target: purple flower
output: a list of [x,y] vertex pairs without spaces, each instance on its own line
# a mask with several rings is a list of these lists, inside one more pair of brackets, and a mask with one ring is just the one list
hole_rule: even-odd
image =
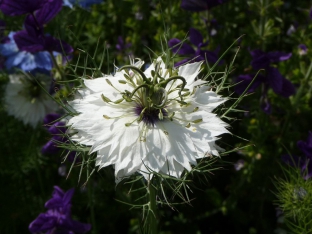
[[56,122],[55,123],[56,120],[61,118],[61,115],[53,113],[47,115],[44,119],[44,124],[49,132],[49,133],[53,135],[51,139],[42,147],[41,152],[44,154],[53,154],[57,153],[60,149],[59,147],[58,149],[56,142],[64,142],[67,140],[66,139],[63,135],[66,131],[65,123],[60,121]]
[[[256,70],[265,69],[266,74],[264,76],[259,74],[252,85],[247,92],[253,92],[262,82],[266,88],[271,87],[275,93],[280,95],[284,97],[289,97],[295,93],[295,88],[293,84],[288,80],[282,76],[277,68],[270,65],[274,63],[287,60],[291,57],[291,53],[277,52],[279,51],[265,53],[260,50],[255,50],[250,52],[253,58],[251,62],[252,67]],[[251,81],[253,76],[249,75],[246,76],[242,75],[237,78],[237,82],[242,82],[237,86],[236,91],[238,93],[242,93],[247,87]]]
[[66,193],[61,189],[57,186],[54,186],[54,191],[52,195],[52,198],[45,203],[45,208],[48,208],[47,212],[39,214],[39,215],[31,224],[30,222],[29,228],[30,232],[34,233],[38,233],[57,234],[57,233],[62,234],[86,233],[91,229],[91,225],[72,220],[71,215],[71,199],[74,193],[74,189],[69,189]]
[[297,142],[297,145],[299,149],[303,152],[304,156],[300,157],[299,157],[295,155],[289,156],[291,155],[283,155],[282,158],[283,161],[291,166],[292,166],[300,168],[303,175],[304,179],[308,179],[312,177],[312,132],[310,131],[309,130],[309,135],[307,141],[303,141],[301,140]]
[[298,46],[299,50],[299,55],[303,55],[307,54],[308,49],[306,45],[302,44],[301,44]]
[[298,157],[300,156],[292,155],[283,155],[281,159],[282,159],[283,162],[291,166],[296,167],[300,169],[303,177],[304,179],[308,179],[312,177],[312,164],[311,159],[308,158],[304,156]]
[[212,8],[216,6],[226,2],[228,0],[182,0],[181,4],[181,8],[185,9],[186,10],[198,12],[199,11],[204,11]]
[[175,66],[178,66],[186,63],[190,61],[196,62],[206,60],[206,58],[209,63],[216,63],[218,59],[218,54],[219,48],[214,51],[203,50],[202,47],[208,46],[208,42],[203,42],[203,38],[200,32],[195,29],[191,28],[190,27],[189,33],[189,37],[190,41],[196,48],[196,50],[193,49],[193,47],[185,43],[181,44],[182,42],[181,40],[174,38],[170,40],[169,40],[168,44],[171,49],[172,47],[172,52],[181,55],[186,56],[187,58],[181,61],[176,63]]
[[[237,84],[235,87],[235,92],[241,94],[243,93],[248,86],[252,81],[253,80],[255,75],[247,74],[245,75],[239,75],[236,79]],[[265,78],[263,75],[259,74],[258,75],[247,91],[249,93],[251,93],[255,91],[258,87],[264,80]]]
[[16,33],[14,36],[14,39],[19,49],[24,51],[33,52],[31,53],[42,51],[49,51],[50,53],[54,51],[67,54],[72,53],[73,51],[72,47],[63,41],[60,40],[49,35],[44,34],[44,30],[43,29],[44,25],[54,18],[57,13],[61,10],[62,6],[62,0],[49,0],[43,7],[39,9],[34,13],[27,16],[24,23],[25,29]]
[[251,64],[254,69],[257,70],[262,69],[266,69],[270,68],[271,63],[274,63],[287,60],[293,55],[291,53],[287,53],[276,51],[267,53],[262,51],[258,49],[255,50],[249,52],[251,53],[252,59]]
[[49,71],[52,69],[52,60],[50,55],[49,52],[45,51],[38,52],[32,53],[24,51],[20,51],[15,42],[14,39],[15,32],[10,32],[9,36],[6,38],[5,43],[1,44],[0,45],[0,53],[5,59],[5,60],[4,64],[6,68],[10,70],[13,68],[18,68],[24,71],[31,71],[35,69],[43,69]]
[[29,13],[30,14],[39,9],[46,3],[50,1],[48,0],[2,0],[0,3],[0,9],[4,14],[12,16],[15,16]]
[[116,49],[120,52],[124,52],[129,48],[130,48],[132,44],[130,43],[125,43],[125,42],[122,37],[123,36],[118,36],[118,41],[116,45]]
[[305,156],[311,160],[312,160],[312,131],[309,131],[309,135],[307,141],[303,141],[301,140],[297,142],[297,145],[300,150],[305,154]]
[[267,97],[267,93],[265,91],[261,98],[261,105],[260,105],[264,113],[268,114],[268,115],[272,113],[272,107],[270,102]]
[[245,165],[245,161],[241,159],[239,159],[234,165],[235,170],[238,171],[242,169]]
[[[61,118],[61,115],[60,115],[56,113],[49,113],[44,119],[44,125],[48,131],[52,136],[52,138],[42,147],[41,152],[43,154],[54,154],[58,153],[60,150],[60,148],[56,146],[58,142],[64,143],[68,140],[64,135],[67,129],[65,122],[60,121],[56,121]],[[72,162],[74,161],[76,157],[76,151],[72,151],[67,155],[66,160]],[[79,162],[79,158],[78,160],[77,158],[75,162]]]
[[14,35],[14,39],[20,50],[22,50],[34,53],[36,52],[43,51],[56,52],[68,54],[73,52],[73,48],[70,45],[63,41],[53,37],[49,35],[43,35],[43,34],[37,37],[28,33],[28,31],[24,30],[18,32]]

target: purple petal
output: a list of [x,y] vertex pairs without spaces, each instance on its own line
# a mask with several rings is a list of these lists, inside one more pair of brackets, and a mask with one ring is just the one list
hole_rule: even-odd
[[298,48],[304,51],[307,51],[307,46],[304,44],[300,44],[299,43]]
[[292,53],[287,53],[276,51],[272,52],[267,53],[267,55],[271,62],[278,62],[288,60],[292,55]]
[[20,15],[28,13],[32,13],[37,10],[41,8],[48,0],[2,0],[0,3],[0,9],[4,14],[12,16]]
[[38,26],[38,23],[37,18],[36,20],[32,14],[27,16],[24,22],[24,26],[29,35],[33,37],[39,37],[44,35],[43,26],[43,24],[39,24]]
[[203,11],[208,9],[208,5],[205,1],[201,0],[182,0],[181,4],[181,8],[182,8],[186,10],[198,12],[196,11]]
[[275,93],[280,94],[280,93],[282,90],[283,84],[283,80],[286,79],[282,76],[277,68],[269,67],[267,70],[267,81]]
[[304,164],[301,168],[303,174],[303,178],[306,180],[312,177],[312,164],[311,159],[306,159]]
[[38,23],[42,26],[47,23],[56,16],[58,12],[62,9],[63,0],[50,0],[40,9],[37,12],[36,10],[35,16]]
[[245,165],[245,161],[241,159],[239,159],[234,165],[235,170],[237,171],[241,170],[244,166]]
[[225,0],[182,0],[181,4],[181,8],[185,9],[186,10],[198,12],[199,11],[204,11],[221,4],[227,1]]
[[268,114],[268,115],[272,113],[272,108],[271,104],[267,99],[267,97],[261,104],[261,109],[262,109],[264,113]]
[[64,200],[60,197],[54,197],[50,199],[45,203],[45,208],[50,209],[54,209],[59,208],[64,206],[63,201]]
[[[210,51],[206,50],[202,50],[200,51],[200,55],[203,59],[201,60],[206,60],[207,58],[208,63],[212,64],[216,63],[219,58],[217,54],[217,53]],[[220,62],[219,65],[221,64]]]
[[191,58],[188,58],[184,59],[174,64],[176,65],[173,66],[177,67],[183,65],[187,63],[191,60]]
[[52,197],[61,197],[61,199],[64,195],[65,194],[63,190],[58,186],[54,186],[54,188],[53,186],[54,190],[52,194]]
[[252,57],[255,58],[265,55],[265,54],[262,50],[258,49],[254,49],[256,50],[249,51]]
[[18,32],[16,32],[14,36],[14,39],[19,49],[22,50],[33,53],[37,52],[45,50],[44,49],[44,43],[43,38],[36,37],[29,35],[28,31],[24,30]]
[[40,233],[45,232],[55,227],[57,223],[57,217],[52,217],[47,215],[43,213],[41,213],[35,220],[30,223],[29,227],[29,231],[33,233]]
[[171,49],[172,47],[172,52],[181,55],[190,55],[195,54],[195,50],[189,45],[184,43],[182,45],[181,40],[174,38],[168,41],[168,45]]
[[67,128],[64,126],[67,125],[63,122],[57,122],[53,124],[48,130],[52,135],[65,133]]
[[47,125],[56,120],[60,118],[61,116],[60,114],[54,113],[49,113],[51,114],[47,114],[44,119],[44,125]]
[[55,189],[53,193],[52,198],[48,200],[45,204],[45,208],[52,209],[59,208],[61,207],[64,211],[65,213],[66,209],[69,213],[71,204],[70,203],[72,197],[74,193],[74,189],[73,188],[64,193],[59,187],[55,186]]
[[64,220],[60,226],[63,228],[65,228],[74,232],[74,233],[81,234],[85,233],[91,230],[91,224],[82,223],[74,220],[68,219]]
[[[249,84],[250,84],[254,77],[254,75],[246,74],[248,75],[239,75],[236,79],[237,85],[235,85],[235,92],[239,94],[242,94],[247,88]],[[260,85],[263,79],[261,75],[258,75],[254,82],[252,84],[247,91],[249,93],[254,92],[256,88]]]
[[307,141],[302,141],[302,140],[297,142],[297,145],[300,150],[305,154],[305,156],[312,160],[312,132],[310,131],[309,130],[309,135]]
[[43,154],[54,154],[58,153],[60,149],[55,142],[55,140],[62,140],[62,138],[58,139],[53,138],[53,139],[50,140],[42,147],[41,152]]
[[45,50],[50,51],[54,51],[58,52],[62,54],[69,54],[73,52],[73,48],[70,45],[63,41],[55,38],[51,36],[45,36]]
[[61,40],[59,40],[51,36],[39,35],[41,36],[33,35],[29,34],[29,32],[25,30],[17,32],[14,36],[14,39],[19,49],[33,53],[43,51],[56,52],[68,54],[73,52],[73,48],[68,44],[65,42]]
[[298,50],[299,55],[306,55],[308,51],[308,47],[307,46],[303,44],[299,44],[298,46],[299,50],[299,52]]
[[191,43],[198,47],[199,47],[200,44],[203,44],[203,38],[200,32],[193,28],[190,28],[189,33],[189,35]]
[[284,78],[283,81],[282,88],[280,92],[278,94],[282,96],[287,98],[288,97],[295,94],[296,90],[295,87],[290,81],[283,77]]
[[[67,159],[69,162],[73,162],[76,156],[76,152],[75,151],[71,151],[67,157]],[[80,162],[80,159],[77,157],[75,162],[78,163],[76,162]]]
[[301,158],[295,155],[282,155],[281,159],[282,159],[283,162],[291,166],[296,167],[301,167],[303,164]]
[[255,70],[266,69],[270,66],[270,60],[268,58],[266,54],[259,50],[255,50],[250,52],[253,58],[251,62],[251,65]]
[[70,204],[71,200],[75,190],[73,187],[72,189],[68,190],[64,195],[63,199],[63,203],[65,206],[69,204]]

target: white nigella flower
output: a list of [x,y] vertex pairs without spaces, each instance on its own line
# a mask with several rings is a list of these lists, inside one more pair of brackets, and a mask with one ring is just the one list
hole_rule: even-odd
[[[44,118],[48,113],[55,112],[57,108],[57,106],[53,100],[45,93],[35,80],[33,80],[29,77],[23,74],[13,74],[8,76],[10,80],[6,87],[5,94],[5,101],[7,108],[8,114],[11,115],[20,120],[26,125],[29,124],[34,128],[40,123],[42,123]],[[36,77],[40,82],[45,89],[49,89],[50,82],[51,78],[45,75],[37,73]]]
[[177,69],[166,69],[165,64],[159,57],[145,72],[141,72],[142,60],[130,66],[124,66],[113,75],[108,75],[100,78],[84,80],[85,88],[79,90],[80,97],[68,103],[80,114],[71,118],[67,124],[77,133],[70,138],[83,145],[91,146],[89,153],[97,152],[96,166],[100,168],[110,165],[114,165],[116,181],[137,172],[141,173],[146,179],[151,179],[151,171],[176,177],[180,177],[184,169],[191,170],[191,165],[196,165],[196,160],[209,155],[218,155],[219,148],[215,143],[218,135],[229,132],[225,129],[227,125],[211,111],[226,100],[209,89],[205,81],[195,79],[199,73],[202,62],[193,63],[182,66]]

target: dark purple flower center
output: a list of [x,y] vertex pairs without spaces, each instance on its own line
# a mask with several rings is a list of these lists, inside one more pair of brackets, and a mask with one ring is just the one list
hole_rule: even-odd
[[168,116],[168,114],[166,110],[163,109],[165,108],[160,109],[154,108],[148,108],[144,110],[143,106],[139,105],[140,106],[135,107],[135,113],[139,116],[140,116],[143,110],[145,111],[144,112],[142,117],[142,121],[147,125],[151,126],[155,126],[156,122],[161,121],[159,118],[159,117],[160,110],[163,116],[163,117]]

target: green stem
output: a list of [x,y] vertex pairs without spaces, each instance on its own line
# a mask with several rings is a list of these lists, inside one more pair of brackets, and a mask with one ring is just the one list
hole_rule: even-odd
[[35,158],[35,161],[36,165],[35,170],[37,174],[38,181],[40,188],[42,196],[45,196],[45,190],[43,184],[44,184],[42,178],[42,172],[41,174],[39,167],[40,169],[39,159],[40,155],[36,152],[34,150],[37,145],[37,139],[41,138],[40,137],[40,133],[38,127],[37,127],[31,136],[30,143],[29,141],[29,146],[27,150],[27,155],[33,155],[31,156]]
[[[52,52],[50,52],[50,56],[53,62],[54,66],[59,73],[61,77],[61,80],[64,81],[65,79],[65,74],[63,70],[61,69],[56,60]],[[71,88],[67,82],[66,81],[65,85],[67,89],[67,90],[71,90]]]
[[311,77],[312,69],[312,62],[311,62],[307,72],[306,73],[304,78],[301,82],[301,84],[294,98],[293,105],[295,107],[297,106],[299,102],[303,92],[303,89],[307,87],[308,86],[306,86],[308,82]]
[[260,16],[259,29],[261,40],[261,47],[262,51],[265,51],[266,43],[266,39],[264,35],[265,35],[265,24],[267,19],[265,11],[266,13],[267,9],[267,0],[265,0],[265,2],[264,3],[263,0],[261,2]]
[[158,233],[157,229],[158,223],[157,213],[156,198],[156,190],[152,183],[152,181],[149,181],[148,185],[149,201],[149,208],[147,220],[148,224],[149,232],[151,234],[156,234]]
[[61,76],[61,77],[63,81],[64,76],[63,78],[64,74],[62,70],[61,70],[52,52],[50,52],[50,56],[53,62],[54,66]]
[[89,184],[89,188],[87,188],[88,194],[88,198],[90,202],[90,209],[91,217],[92,229],[92,233],[97,233],[96,223],[95,218],[94,201],[94,193],[93,188],[91,184]]

